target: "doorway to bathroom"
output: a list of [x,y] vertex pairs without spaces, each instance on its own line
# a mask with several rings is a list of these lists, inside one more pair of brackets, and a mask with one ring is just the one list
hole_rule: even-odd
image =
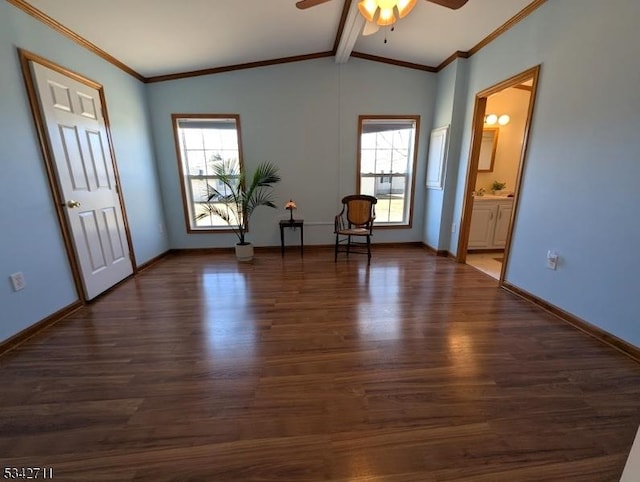
[[468,264],[484,272],[502,283],[506,272],[511,235],[517,213],[518,194],[521,188],[523,167],[526,157],[527,143],[532,117],[539,72],[539,65],[476,94],[472,132],[471,151],[467,175],[457,261]]

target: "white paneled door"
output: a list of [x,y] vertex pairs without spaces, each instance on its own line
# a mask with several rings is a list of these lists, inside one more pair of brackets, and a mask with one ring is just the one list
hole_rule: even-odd
[[107,135],[100,96],[98,90],[33,61],[29,64],[36,82],[39,101],[47,132],[63,206],[75,250],[86,298],[91,299],[133,273],[113,163]]

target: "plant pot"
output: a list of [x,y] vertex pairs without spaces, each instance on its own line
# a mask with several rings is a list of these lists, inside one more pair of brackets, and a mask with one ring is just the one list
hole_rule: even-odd
[[247,243],[245,244],[236,244],[235,248],[235,252],[237,260],[241,262],[247,262],[252,260],[254,255],[254,249],[252,243]]

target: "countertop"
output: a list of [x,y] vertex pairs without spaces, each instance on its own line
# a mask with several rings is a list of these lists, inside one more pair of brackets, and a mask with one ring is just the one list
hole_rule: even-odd
[[513,200],[513,197],[512,197],[497,195],[486,194],[482,196],[473,196],[474,200]]

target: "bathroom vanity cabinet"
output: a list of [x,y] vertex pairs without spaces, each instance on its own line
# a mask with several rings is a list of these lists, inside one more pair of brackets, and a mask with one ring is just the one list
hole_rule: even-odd
[[513,205],[513,198],[494,196],[476,196],[474,199],[468,246],[468,250],[481,249],[502,249],[505,247]]

